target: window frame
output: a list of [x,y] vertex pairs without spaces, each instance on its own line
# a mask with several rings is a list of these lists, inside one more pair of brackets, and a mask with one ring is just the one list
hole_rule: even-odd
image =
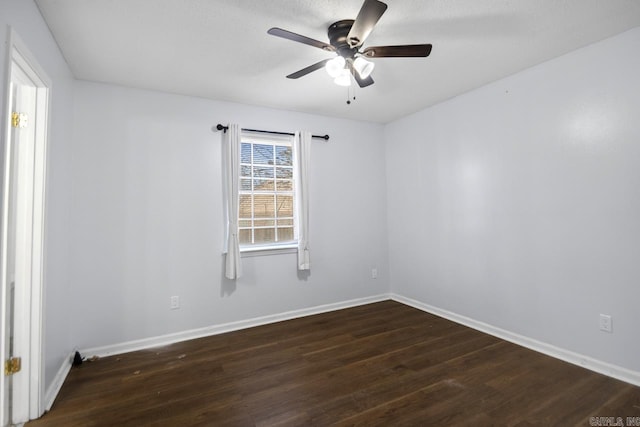
[[[238,178],[238,193],[241,200],[243,195],[252,195],[252,211],[251,218],[242,217],[240,200],[239,205],[237,222],[239,236],[241,230],[252,230],[252,240],[255,240],[255,230],[263,228],[273,228],[277,238],[278,219],[292,220],[293,239],[280,242],[264,242],[247,244],[240,242],[239,249],[242,256],[268,255],[282,253],[293,253],[297,249],[298,243],[297,215],[296,210],[296,189],[294,184],[297,165],[293,154],[294,142],[294,137],[289,135],[282,135],[266,134],[241,130]],[[255,194],[262,195],[274,194],[274,217],[255,217],[254,198]],[[272,166],[274,171],[273,178],[266,178],[273,181],[274,185],[273,190],[258,190],[254,189],[256,178],[253,167],[263,167]],[[253,155],[253,144],[270,145],[274,147],[274,161],[272,165],[267,164],[255,163]],[[278,193],[287,196],[291,195],[292,205],[292,215],[284,218],[278,217],[277,200]],[[277,164],[276,151],[277,146],[289,147],[292,151],[291,160],[291,166]],[[251,163],[243,162],[242,146],[247,143],[251,143]],[[291,168],[291,178],[277,178],[276,167]],[[277,182],[290,181],[292,190],[278,191]],[[255,220],[262,221],[273,221],[274,226],[255,226]],[[242,189],[242,180],[251,180],[251,190]],[[243,167],[251,167],[251,177],[243,176]],[[251,226],[241,226],[244,221],[251,221]]]

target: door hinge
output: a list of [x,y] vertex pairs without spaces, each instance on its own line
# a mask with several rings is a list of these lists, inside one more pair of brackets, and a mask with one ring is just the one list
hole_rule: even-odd
[[21,369],[21,358],[19,357],[12,357],[14,358],[7,359],[5,362],[5,375],[7,376],[12,375],[20,371]]
[[27,122],[28,118],[27,114],[15,112],[12,112],[11,117],[11,123],[13,128],[24,128],[27,126]]

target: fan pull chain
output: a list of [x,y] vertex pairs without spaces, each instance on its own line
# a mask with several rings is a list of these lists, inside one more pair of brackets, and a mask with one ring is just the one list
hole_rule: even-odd
[[351,104],[351,100],[355,101],[356,99],[355,92],[355,88],[353,96],[351,96],[351,85],[347,87],[347,97],[346,104],[349,105]]

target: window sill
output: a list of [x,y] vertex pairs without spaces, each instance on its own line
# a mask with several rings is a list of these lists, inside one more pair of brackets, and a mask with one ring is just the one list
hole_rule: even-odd
[[297,253],[298,243],[288,243],[290,244],[274,245],[254,246],[250,246],[240,247],[240,251],[241,257],[246,257],[263,256],[283,254]]

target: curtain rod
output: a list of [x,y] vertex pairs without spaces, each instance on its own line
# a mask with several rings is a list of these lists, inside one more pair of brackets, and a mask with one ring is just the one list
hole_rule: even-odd
[[[243,131],[263,133],[269,134],[286,135],[294,136],[294,133],[286,132],[272,131],[264,130],[250,129],[242,128],[241,130]],[[329,135],[312,135],[312,138],[316,138],[323,139],[328,142],[329,138]],[[225,134],[229,126],[224,126],[221,124],[217,124],[216,128],[218,131],[223,130]]]

